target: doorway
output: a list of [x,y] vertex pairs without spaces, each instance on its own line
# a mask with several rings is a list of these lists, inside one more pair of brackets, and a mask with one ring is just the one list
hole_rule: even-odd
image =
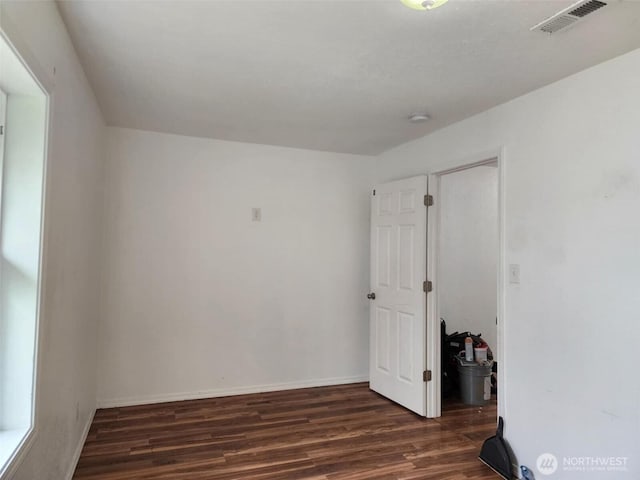
[[[370,301],[370,388],[421,416],[440,417],[442,410],[442,337],[440,320],[444,303],[447,316],[451,318],[450,327],[486,336],[497,365],[496,379],[504,378],[502,320],[503,304],[503,232],[502,155],[501,150],[473,163],[462,163],[454,168],[377,185],[371,194],[371,283],[367,297]],[[476,208],[478,201],[467,195],[471,189],[463,189],[464,195],[449,191],[450,179],[473,177],[477,171],[492,176],[492,195],[481,204],[492,204],[492,225],[484,228],[492,229],[491,242],[483,242],[483,251],[463,251],[472,260],[491,264],[491,269],[482,283],[484,293],[480,296],[488,306],[480,315],[476,306],[467,307],[465,315],[445,305],[456,304],[456,280],[447,279],[450,267],[440,264],[440,244],[450,241],[441,238],[443,208],[440,192],[444,187],[446,196],[459,200],[468,197],[466,202],[457,202]],[[494,397],[499,415],[504,415],[504,385],[499,386]],[[462,239],[477,239],[479,225],[474,225],[468,233],[456,233]],[[465,274],[468,264],[466,260],[457,266]],[[454,294],[453,299],[439,298],[446,293]],[[454,287],[441,286],[441,277]],[[446,225],[445,234],[452,235],[451,231],[451,225]],[[450,256],[454,260],[461,255],[454,251]],[[482,326],[473,322],[479,317],[483,319]],[[480,290],[472,281],[469,288]],[[442,268],[448,268],[443,276]]]
[[[428,405],[427,416],[431,417],[452,414],[469,405],[471,409],[486,401],[486,410],[495,413],[498,400],[500,358],[502,354],[498,330],[500,287],[501,253],[500,170],[499,159],[496,157],[429,175],[429,193],[435,198],[428,214],[428,277],[433,281],[433,293],[427,297],[427,343],[428,363],[433,371],[433,381],[427,385]],[[470,333],[475,347],[473,361],[481,361],[486,345],[489,362],[479,364],[471,363],[462,366],[463,376],[459,374],[457,354],[465,350],[464,340]],[[485,388],[480,393],[476,387],[470,398],[470,385],[478,386],[478,379],[471,379],[463,374],[471,371],[488,375]]]

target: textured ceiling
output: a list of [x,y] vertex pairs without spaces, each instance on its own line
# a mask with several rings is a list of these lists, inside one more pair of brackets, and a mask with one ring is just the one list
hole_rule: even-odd
[[[571,29],[551,36],[529,31],[530,27],[574,2],[568,1],[523,1],[453,0],[435,11],[417,12],[404,7],[399,0],[289,1],[258,0],[160,1],[66,1],[57,3],[109,125],[196,136],[351,153],[376,154],[640,46],[640,1],[613,2]],[[433,119],[427,123],[414,125],[406,120],[411,112],[425,110]]]

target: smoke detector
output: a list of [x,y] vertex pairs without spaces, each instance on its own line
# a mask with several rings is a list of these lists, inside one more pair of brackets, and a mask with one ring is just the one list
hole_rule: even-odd
[[411,123],[421,123],[430,120],[430,116],[428,114],[424,113],[412,113],[408,118]]
[[552,34],[565,29],[584,19],[585,17],[606,6],[608,4],[599,0],[581,0],[536,25],[529,30],[534,31],[540,31],[545,33]]

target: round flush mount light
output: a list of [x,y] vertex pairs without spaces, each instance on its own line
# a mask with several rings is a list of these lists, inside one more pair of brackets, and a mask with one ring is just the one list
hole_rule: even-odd
[[400,0],[404,5],[410,8],[417,10],[431,10],[439,7],[446,3],[449,0]]
[[413,123],[421,123],[430,120],[430,116],[425,113],[413,113],[408,117],[410,122]]

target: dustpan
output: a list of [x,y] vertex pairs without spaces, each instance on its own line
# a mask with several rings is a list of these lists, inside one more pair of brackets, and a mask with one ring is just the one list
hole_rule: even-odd
[[511,456],[503,436],[504,421],[502,417],[499,417],[496,435],[489,438],[484,442],[480,452],[479,459],[504,479],[509,480],[513,479],[512,472],[512,465]]

